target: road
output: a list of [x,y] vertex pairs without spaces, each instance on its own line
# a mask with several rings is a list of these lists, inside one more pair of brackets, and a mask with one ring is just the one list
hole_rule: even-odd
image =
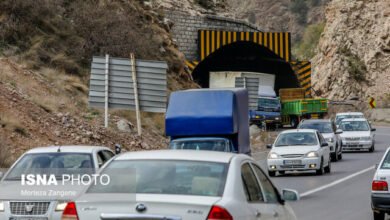
[[[373,167],[379,162],[390,143],[390,127],[376,127],[376,147],[373,153],[364,152],[352,153],[343,153],[343,160],[332,163],[332,173],[321,176],[317,176],[310,172],[300,173],[289,173],[284,176],[276,176],[271,179],[279,188],[287,188],[297,190],[301,196],[301,200],[290,203],[294,210],[299,220],[312,220],[316,219],[327,220],[334,220],[338,219],[349,220],[369,220],[373,219],[370,204],[371,183],[375,172]],[[263,159],[260,163],[263,169],[266,170],[266,163]],[[390,219],[388,215],[386,219]]]

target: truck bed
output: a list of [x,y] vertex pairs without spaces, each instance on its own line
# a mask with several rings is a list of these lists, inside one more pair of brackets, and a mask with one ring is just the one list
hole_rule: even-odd
[[327,113],[328,109],[327,103],[327,99],[299,99],[295,100],[292,100],[284,101],[280,104],[282,104],[282,115],[296,115],[300,116],[308,114],[314,114]]

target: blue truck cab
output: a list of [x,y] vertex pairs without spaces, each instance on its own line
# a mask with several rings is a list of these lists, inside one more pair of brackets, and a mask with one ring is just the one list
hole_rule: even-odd
[[165,129],[166,135],[170,137],[169,149],[182,149],[207,150],[242,153],[250,154],[249,126],[248,107],[248,93],[246,89],[195,89],[182,91],[173,92],[170,96],[165,122]]
[[281,106],[280,101],[277,97],[276,94],[271,86],[260,86],[259,89],[258,105],[256,110],[250,110],[249,114],[250,116],[250,124],[255,124],[260,126],[263,121],[267,124],[268,124],[281,127]]

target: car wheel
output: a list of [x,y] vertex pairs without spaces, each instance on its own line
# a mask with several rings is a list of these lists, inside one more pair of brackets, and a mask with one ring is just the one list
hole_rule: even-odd
[[335,150],[335,152],[333,156],[334,156],[333,159],[333,161],[337,162],[339,160],[338,156],[338,152],[339,148],[338,145],[336,145]]
[[323,164],[323,160],[322,158],[320,167],[317,171],[316,169],[316,174],[319,175],[325,174],[324,173],[324,168]]
[[338,160],[341,160],[342,158],[342,151],[340,151],[340,154],[338,156]]
[[369,152],[374,152],[375,148],[373,144],[369,150]]
[[294,117],[292,118],[291,119],[290,124],[292,128],[296,128],[298,124],[297,120],[298,119]]
[[[324,170],[326,173],[330,173],[331,171],[331,159],[329,158],[328,166],[324,168]],[[336,156],[335,158],[337,158]]]
[[384,220],[385,218],[385,213],[383,212],[373,212],[374,220]]
[[276,172],[274,171],[268,171],[268,173],[270,177],[274,177],[276,174]]
[[285,171],[279,171],[280,176],[281,175],[284,175],[285,173]]

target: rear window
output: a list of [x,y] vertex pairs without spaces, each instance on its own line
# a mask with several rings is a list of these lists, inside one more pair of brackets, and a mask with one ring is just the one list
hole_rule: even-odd
[[226,140],[187,140],[181,141],[177,140],[179,141],[172,141],[169,145],[169,149],[186,149],[199,150],[203,150],[220,151],[225,152],[229,151],[229,147]]
[[125,180],[132,179],[124,173],[118,174],[120,170],[133,170],[135,173],[128,172],[129,175],[135,175],[136,179],[135,186],[136,193],[153,194],[171,194],[188,195],[211,196],[222,196],[225,184],[228,167],[228,163],[219,163],[192,161],[177,161],[155,160],[138,160],[128,161],[130,160],[120,161],[113,161],[103,170],[102,174],[106,174],[115,178],[111,178],[112,184],[106,185],[93,185],[88,189],[87,193],[134,193],[134,187]]
[[329,122],[317,122],[315,123],[309,122],[305,123],[304,123],[299,126],[299,129],[313,129],[317,130],[322,133],[333,133],[333,131],[332,124]]

